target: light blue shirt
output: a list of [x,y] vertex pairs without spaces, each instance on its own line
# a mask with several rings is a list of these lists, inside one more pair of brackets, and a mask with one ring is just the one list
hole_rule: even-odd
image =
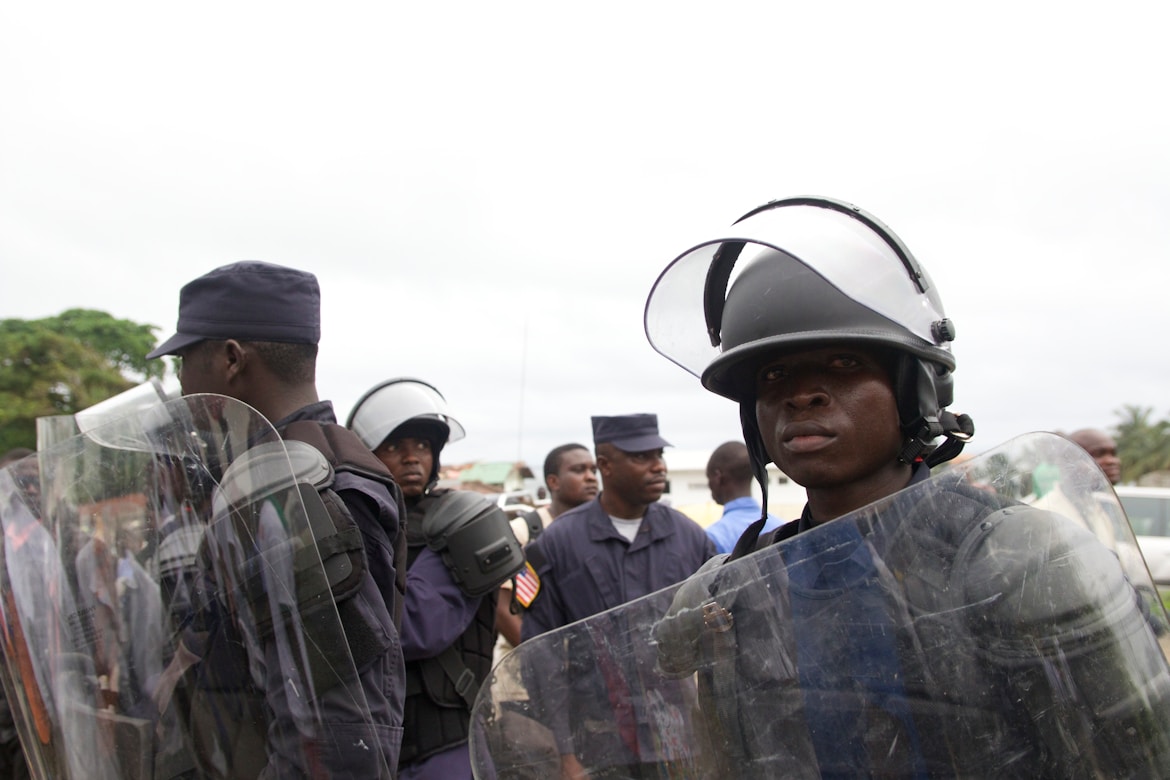
[[[731,501],[724,505],[724,509],[721,519],[707,528],[706,532],[715,544],[719,553],[730,553],[745,529],[752,523],[761,517],[761,506],[754,497],[746,496]],[[761,534],[781,526],[782,521],[769,513],[767,522]]]

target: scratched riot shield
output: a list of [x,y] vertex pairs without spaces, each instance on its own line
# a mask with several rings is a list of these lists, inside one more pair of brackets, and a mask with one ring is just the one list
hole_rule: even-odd
[[1166,641],[1167,619],[1119,502],[1094,462],[1079,448],[1052,434],[1033,434],[925,478],[890,497],[731,562],[717,557],[684,583],[524,642],[498,665],[474,706],[472,744],[476,778],[556,777],[562,763],[595,778],[963,777],[1170,777],[1170,670],[1159,643]]
[[333,594],[345,591],[361,557],[360,542],[340,535],[315,486],[332,474],[320,454],[295,442],[284,443],[259,412],[223,396],[201,395],[171,400],[147,387],[76,417],[78,434],[43,447],[36,454],[0,471],[0,516],[5,537],[0,582],[1,677],[35,778],[113,778],[390,777],[382,751],[384,727],[373,722]]

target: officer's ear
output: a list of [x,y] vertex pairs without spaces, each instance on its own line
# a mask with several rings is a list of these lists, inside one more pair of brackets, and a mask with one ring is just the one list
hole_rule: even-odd
[[599,473],[604,477],[609,476],[612,472],[612,461],[610,455],[609,445],[604,444],[596,446],[595,457],[595,462]]
[[244,372],[249,362],[255,357],[251,351],[240,342],[234,339],[226,339],[222,344],[222,358],[225,372],[225,378],[230,382],[239,378]]

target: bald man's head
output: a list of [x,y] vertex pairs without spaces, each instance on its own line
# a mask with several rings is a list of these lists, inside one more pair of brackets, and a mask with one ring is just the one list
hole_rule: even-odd
[[1067,437],[1091,455],[1105,474],[1110,483],[1116,485],[1121,481],[1121,462],[1118,456],[1116,443],[1112,437],[1103,430],[1087,428],[1075,431]]
[[722,505],[737,498],[751,495],[751,486],[753,475],[747,448],[742,442],[729,441],[716,448],[709,459],[706,469],[706,473],[713,500]]

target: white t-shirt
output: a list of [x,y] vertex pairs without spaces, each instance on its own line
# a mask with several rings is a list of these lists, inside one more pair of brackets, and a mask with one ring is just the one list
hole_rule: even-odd
[[634,519],[633,520],[620,518],[610,515],[609,517],[616,531],[624,537],[627,541],[632,542],[636,536],[642,522],[642,518]]

